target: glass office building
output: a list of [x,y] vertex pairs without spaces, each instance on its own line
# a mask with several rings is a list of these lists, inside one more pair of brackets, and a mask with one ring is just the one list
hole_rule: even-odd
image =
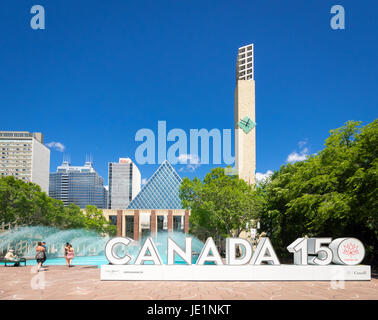
[[104,186],[103,179],[94,169],[91,162],[86,162],[84,166],[72,166],[66,161],[56,169],[58,170],[54,173],[50,173],[50,177],[49,196],[59,200],[63,201],[64,205],[66,206],[72,203],[84,209],[88,205],[93,205],[99,208],[107,208],[107,192]]
[[128,209],[182,209],[181,202],[179,196],[179,190],[182,180],[168,161],[166,159],[148,181],[141,191],[129,205]]

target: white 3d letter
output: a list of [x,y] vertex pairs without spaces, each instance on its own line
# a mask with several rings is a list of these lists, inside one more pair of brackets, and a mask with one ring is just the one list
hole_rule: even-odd
[[[207,261],[215,262],[218,265],[223,265],[223,263],[215,244],[212,238],[210,238],[212,237],[208,238],[201,252],[196,264],[198,265],[202,265]],[[210,251],[212,252],[212,255],[209,255]]]
[[260,265],[262,261],[265,261],[269,263],[267,264],[280,265],[280,263],[272,245],[269,239],[270,238],[261,238],[259,242],[255,252],[252,257],[250,264],[256,265]]
[[167,264],[170,265],[174,264],[174,260],[175,254],[176,253],[185,260],[186,263],[190,265],[192,264],[192,238],[188,237],[185,240],[185,251],[180,248],[171,238],[168,238],[167,247]]
[[[242,265],[247,264],[250,260],[252,256],[252,249],[251,245],[247,240],[239,238],[227,238],[226,241],[226,264],[231,265]],[[244,256],[240,258],[236,258],[236,246],[242,246],[245,248],[245,252]]]
[[115,249],[117,244],[122,244],[126,246],[133,241],[129,238],[117,237],[108,241],[105,247],[105,255],[107,259],[111,264],[116,265],[120,265],[127,264],[131,259],[131,257],[127,255],[123,258],[118,256]]
[[[135,265],[139,265],[143,264],[144,261],[151,261],[156,265],[161,265],[162,261],[160,256],[153,242],[151,237],[147,238],[142,247],[136,259],[135,264]],[[150,254],[146,254],[148,250]]]

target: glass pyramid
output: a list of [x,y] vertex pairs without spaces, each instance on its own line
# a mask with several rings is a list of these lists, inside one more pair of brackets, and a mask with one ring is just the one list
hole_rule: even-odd
[[165,160],[144,186],[138,194],[131,202],[128,207],[128,209],[182,209],[181,201],[179,197],[179,190],[182,180],[175,170],[167,160]]

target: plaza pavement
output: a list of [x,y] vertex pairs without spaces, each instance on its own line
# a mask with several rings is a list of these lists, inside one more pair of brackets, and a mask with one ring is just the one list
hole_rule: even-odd
[[156,300],[214,300],[236,300],[314,300],[333,299],[340,300],[359,299],[378,300],[378,279],[374,278],[370,281],[351,281],[330,283],[330,281],[304,282],[184,282],[174,281],[170,282],[156,281],[100,281],[100,269],[93,266],[76,266],[69,268],[65,266],[49,266],[45,272],[35,273],[35,267],[8,267],[0,266],[0,300],[34,299],[51,300],[49,299],[68,300],[84,299],[89,300],[95,299]]

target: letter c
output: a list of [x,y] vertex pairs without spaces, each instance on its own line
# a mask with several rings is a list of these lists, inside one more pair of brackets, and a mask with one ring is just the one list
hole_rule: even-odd
[[125,257],[119,257],[116,252],[115,248],[117,244],[122,244],[126,246],[133,241],[129,238],[118,237],[111,239],[107,242],[107,243],[105,247],[105,255],[110,264],[117,265],[122,265],[126,264],[131,260],[130,256],[126,254]]

